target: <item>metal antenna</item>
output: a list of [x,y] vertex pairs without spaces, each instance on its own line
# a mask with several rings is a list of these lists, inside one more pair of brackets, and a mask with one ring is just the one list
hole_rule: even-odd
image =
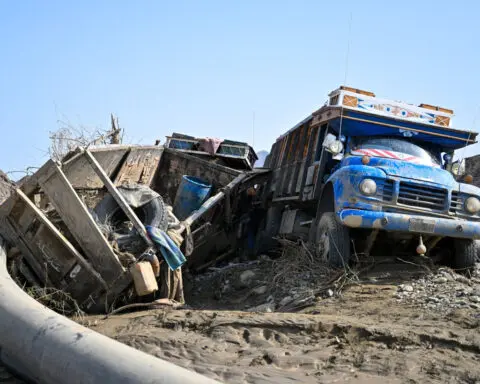
[[255,143],[255,111],[253,111],[252,122],[252,147],[254,147]]
[[351,38],[352,22],[353,16],[352,12],[350,12],[349,27],[348,37],[347,48],[345,63],[345,67],[344,86],[346,85],[347,79],[348,70],[349,60],[350,50]]
[[[346,86],[347,79],[348,69],[350,50],[351,38],[352,23],[353,15],[350,11],[349,28],[347,45],[347,49],[345,61],[345,70],[344,81],[343,85]],[[340,119],[339,134],[339,140],[340,138],[342,133],[343,115],[343,102],[342,102]]]

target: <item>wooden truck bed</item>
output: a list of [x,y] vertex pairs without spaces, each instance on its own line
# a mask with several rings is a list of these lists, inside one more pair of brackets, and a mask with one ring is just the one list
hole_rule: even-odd
[[[172,204],[183,175],[197,176],[211,183],[214,191],[218,191],[240,175],[243,171],[218,165],[190,154],[158,146],[114,146],[90,148],[89,151],[77,151],[67,156],[61,165],[49,160],[34,174],[19,185],[14,192],[0,207],[0,234],[15,246],[12,257],[15,268],[29,284],[59,288],[72,296],[85,310],[98,311],[107,310],[114,299],[133,283],[130,274],[110,242],[106,238],[94,220],[91,210],[106,193],[105,182],[110,185],[108,191],[127,183],[147,185],[161,195],[167,203]],[[222,206],[216,206],[201,224],[208,222],[209,227],[224,228],[222,215],[215,214],[215,210],[221,210]],[[226,247],[235,246],[227,242]],[[205,259],[205,248],[202,255]]]

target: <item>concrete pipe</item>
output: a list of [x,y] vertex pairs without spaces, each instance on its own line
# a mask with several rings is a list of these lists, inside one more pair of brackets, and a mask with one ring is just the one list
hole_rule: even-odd
[[103,383],[101,384],[117,383],[210,384],[217,382],[198,374],[134,349],[84,327],[46,308],[21,290],[8,274],[6,266],[6,252],[4,240],[0,238],[0,358],[2,363],[25,379],[37,383]]

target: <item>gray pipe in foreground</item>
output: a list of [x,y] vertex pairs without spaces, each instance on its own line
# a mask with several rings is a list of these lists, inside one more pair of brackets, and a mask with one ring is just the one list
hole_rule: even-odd
[[0,236],[0,358],[3,363],[26,379],[42,384],[81,383],[118,384],[123,383],[212,384],[217,382],[200,375],[127,346],[84,327],[48,309],[23,292],[10,277],[6,268],[6,253],[4,241]]

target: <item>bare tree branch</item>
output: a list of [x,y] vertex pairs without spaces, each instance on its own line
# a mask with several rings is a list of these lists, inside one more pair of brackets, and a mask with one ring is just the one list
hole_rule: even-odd
[[67,119],[57,121],[59,128],[55,131],[50,133],[49,137],[51,142],[49,150],[49,154],[51,158],[57,161],[61,161],[65,155],[80,146],[87,148],[92,145],[120,144],[122,140],[121,134],[122,130],[118,124],[118,119],[111,113],[111,130],[98,129],[90,129],[83,125],[75,126]]

